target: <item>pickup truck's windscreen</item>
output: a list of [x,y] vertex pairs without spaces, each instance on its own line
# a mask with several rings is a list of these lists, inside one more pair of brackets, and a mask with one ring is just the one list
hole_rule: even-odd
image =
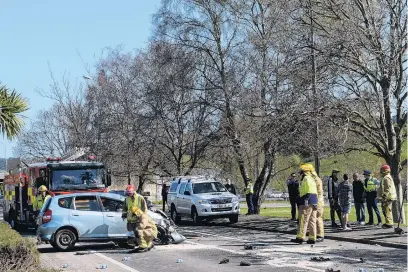
[[225,192],[228,190],[219,182],[205,182],[201,183],[197,183],[193,184],[193,193],[196,194],[208,193],[221,192]]

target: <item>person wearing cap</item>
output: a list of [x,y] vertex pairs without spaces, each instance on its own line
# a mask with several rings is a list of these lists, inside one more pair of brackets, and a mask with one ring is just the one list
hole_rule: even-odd
[[373,213],[373,209],[377,217],[379,227],[382,223],[381,216],[378,208],[377,205],[378,200],[377,199],[377,188],[380,184],[380,182],[375,178],[371,175],[371,171],[369,170],[364,170],[363,174],[365,178],[364,183],[364,187],[366,194],[366,198],[367,208],[369,216],[369,220],[368,225],[373,225],[374,223]]
[[393,222],[392,207],[393,201],[397,200],[397,195],[396,190],[393,179],[390,173],[390,166],[385,164],[380,168],[381,176],[382,174],[382,179],[379,186],[378,195],[381,196],[381,204],[385,222],[382,226],[382,228],[393,228]]
[[332,171],[332,175],[329,177],[328,182],[328,197],[330,205],[330,215],[332,223],[332,228],[337,228],[338,226],[335,221],[335,214],[336,212],[339,219],[341,226],[342,224],[343,226],[341,213],[338,198],[338,183],[337,185],[338,179],[337,174],[339,173],[339,169],[333,169]]
[[298,201],[299,207],[299,219],[298,230],[297,235],[295,239],[291,239],[291,242],[302,244],[305,240],[307,230],[309,230],[309,240],[306,242],[309,244],[316,244],[316,215],[317,211],[318,199],[317,188],[315,179],[311,176],[314,169],[313,165],[309,164],[303,164],[300,166],[301,170],[301,179],[299,189],[299,197]]
[[128,196],[125,200],[123,207],[122,216],[123,219],[127,219],[127,230],[130,232],[134,232],[136,239],[136,241],[139,247],[132,251],[132,253],[137,252],[145,252],[151,249],[151,243],[150,245],[144,240],[143,235],[139,235],[141,227],[140,225],[141,221],[141,214],[146,213],[147,209],[144,197],[136,193],[134,187],[127,185],[126,191]]
[[251,215],[254,214],[253,197],[254,190],[254,186],[251,179],[249,177],[247,180],[247,185],[245,190],[247,206],[248,206],[248,211],[247,215]]
[[365,191],[363,182],[359,179],[359,174],[354,172],[353,177],[353,184],[352,182],[353,188],[353,193],[354,203],[356,214],[357,220],[357,224],[364,225],[365,225],[365,209],[366,193]]
[[316,172],[317,171],[312,171],[311,173],[313,178],[315,179],[318,197],[318,201],[316,215],[316,242],[323,242],[324,240],[324,219],[323,221],[324,213],[324,200],[323,183],[322,181]]
[[297,179],[296,180],[296,175],[297,174],[293,173],[289,176],[291,177],[286,181],[288,189],[289,198],[291,206],[291,220],[296,221],[296,216],[297,200],[299,196],[299,183]]

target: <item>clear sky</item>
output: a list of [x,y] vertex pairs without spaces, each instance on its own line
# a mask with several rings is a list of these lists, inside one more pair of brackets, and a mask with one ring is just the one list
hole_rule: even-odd
[[[53,103],[34,92],[38,88],[47,90],[51,82],[49,70],[50,66],[56,79],[61,79],[64,73],[68,73],[73,83],[83,80],[82,76],[87,73],[83,61],[92,67],[101,54],[103,48],[122,45],[126,51],[145,47],[151,34],[151,15],[160,7],[160,0],[120,0],[116,1],[90,0],[71,0],[67,1],[51,0],[23,1],[25,0],[0,0],[0,81],[20,93],[29,100],[30,110],[24,113],[27,125],[34,118],[39,110],[48,108]],[[1,139],[0,146],[0,157],[13,155],[12,148],[17,143]]]

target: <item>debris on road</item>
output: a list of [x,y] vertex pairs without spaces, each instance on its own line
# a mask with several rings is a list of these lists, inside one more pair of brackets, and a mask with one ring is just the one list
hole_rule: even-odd
[[184,262],[183,259],[178,259],[177,258],[176,263],[183,263]]
[[320,262],[330,261],[330,258],[318,257],[313,257],[312,256],[311,261]]
[[251,266],[251,263],[250,263],[246,261],[241,261],[240,264],[240,266]]
[[100,269],[106,269],[107,267],[107,265],[105,264],[101,264],[95,268]]
[[93,254],[97,252],[95,251],[87,251],[85,252],[76,252],[75,255],[84,255]]
[[342,272],[339,270],[334,270],[333,268],[329,268],[324,271],[326,272]]
[[247,250],[251,250],[255,248],[251,245],[244,245],[244,249]]
[[229,263],[229,259],[227,258],[222,259],[219,263],[220,264],[224,264]]
[[131,257],[123,257],[122,261],[127,261],[131,260]]
[[360,257],[360,262],[363,263],[366,261],[364,259]]
[[62,264],[61,268],[68,268],[70,266],[67,264]]
[[245,244],[244,247],[245,250],[263,249],[268,247],[270,245],[263,243],[258,243],[254,244]]

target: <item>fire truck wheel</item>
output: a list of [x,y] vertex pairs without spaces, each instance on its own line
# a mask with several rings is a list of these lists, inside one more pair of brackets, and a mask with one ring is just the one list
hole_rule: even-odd
[[56,248],[62,251],[66,251],[71,249],[75,246],[76,240],[76,236],[71,230],[67,229],[62,229],[58,231],[55,236],[55,241],[54,243]]

